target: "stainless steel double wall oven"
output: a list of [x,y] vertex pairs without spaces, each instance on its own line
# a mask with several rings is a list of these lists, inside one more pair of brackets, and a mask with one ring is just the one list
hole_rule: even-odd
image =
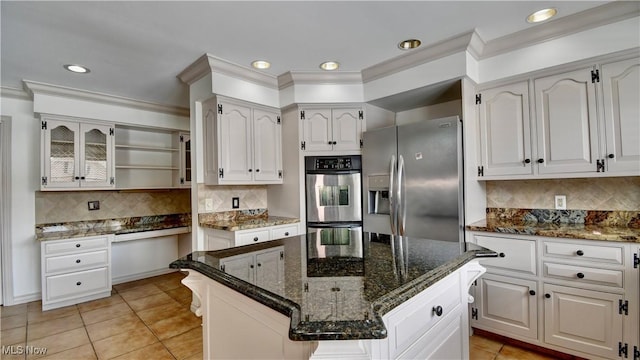
[[306,221],[308,233],[308,258],[347,257],[361,258],[363,254],[362,243],[362,175],[361,158],[359,155],[337,156],[305,157],[306,186]]

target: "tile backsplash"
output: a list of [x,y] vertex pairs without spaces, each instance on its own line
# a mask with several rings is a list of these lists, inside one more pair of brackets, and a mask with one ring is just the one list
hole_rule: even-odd
[[[221,185],[209,186],[202,184],[198,184],[198,213],[222,212],[236,210],[262,209],[267,208],[267,189],[266,185],[238,186],[231,186]],[[232,209],[232,197],[239,197],[239,209]],[[206,209],[206,199],[211,199],[212,208],[209,210]]]
[[[143,216],[190,213],[191,209],[190,189],[180,189],[178,190],[126,191],[74,191],[52,192],[36,192],[35,200],[36,218],[36,224],[83,221]],[[100,210],[88,211],[88,201],[100,201]]]
[[568,210],[612,210],[635,211],[640,210],[640,177],[613,177],[609,178],[550,179],[546,180],[526,180],[486,181],[487,208],[550,209],[554,209],[554,195],[566,195],[566,205]]

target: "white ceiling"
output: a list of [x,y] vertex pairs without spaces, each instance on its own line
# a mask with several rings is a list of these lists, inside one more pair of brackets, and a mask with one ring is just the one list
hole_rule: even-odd
[[[99,1],[39,2],[2,0],[1,5],[1,86],[21,88],[23,79],[171,105],[188,107],[188,87],[176,78],[177,74],[205,53],[248,68],[254,59],[271,60],[272,66],[266,73],[275,76],[291,71],[320,71],[318,65],[325,60],[337,60],[341,65],[340,71],[359,71],[403,54],[397,45],[400,40],[418,38],[425,46],[475,30],[485,42],[527,29],[535,31],[546,24],[531,25],[525,22],[526,16],[536,10],[551,6],[558,9],[557,21],[565,16],[604,4],[608,1],[312,1],[291,2],[261,1],[256,2],[238,1]],[[90,68],[91,72],[85,75],[73,74],[63,69],[62,64],[79,63]]]

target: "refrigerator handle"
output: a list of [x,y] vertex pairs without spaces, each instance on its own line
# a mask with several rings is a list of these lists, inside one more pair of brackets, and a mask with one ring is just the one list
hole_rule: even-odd
[[405,173],[404,158],[400,154],[398,162],[398,169],[397,192],[398,214],[398,234],[403,237],[405,233],[406,211],[406,200],[404,199],[405,177]]
[[396,195],[394,189],[394,185],[396,173],[396,158],[394,154],[391,157],[390,167],[389,188],[388,198],[389,196],[389,201],[390,225],[392,235],[397,235],[396,226],[397,222],[396,213]]

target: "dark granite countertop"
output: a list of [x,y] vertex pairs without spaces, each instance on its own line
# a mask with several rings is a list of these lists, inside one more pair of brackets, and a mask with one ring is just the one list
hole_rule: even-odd
[[533,235],[549,237],[624,242],[640,242],[640,212],[626,211],[561,210],[531,209],[488,208],[486,219],[472,223],[466,226],[467,230],[476,231],[526,235]]
[[[377,339],[387,337],[387,332],[381,317],[397,306],[426,289],[476,257],[497,256],[495,252],[467,243],[467,251],[462,250],[459,243],[403,237],[394,237],[364,233],[361,256],[347,256],[317,257],[322,252],[314,251],[320,246],[342,246],[338,245],[319,245],[316,234],[309,234],[217,251],[194,252],[170,264],[171,268],[195,270],[214,280],[291,318],[289,337],[294,340],[326,340]],[[284,284],[264,284],[257,286],[230,275],[220,270],[221,263],[231,256],[246,254],[274,248],[284,253]],[[343,288],[341,293],[348,298],[338,305],[343,310],[336,314],[328,309],[331,305],[329,301],[323,301],[322,297],[330,296],[331,287]],[[326,248],[324,253],[329,254],[331,249]]]
[[146,216],[114,219],[83,221],[63,223],[40,224],[36,225],[36,240],[41,241],[65,239],[72,238],[113,234],[118,235],[185,227],[191,227],[191,215],[187,213],[183,214],[177,214]]

